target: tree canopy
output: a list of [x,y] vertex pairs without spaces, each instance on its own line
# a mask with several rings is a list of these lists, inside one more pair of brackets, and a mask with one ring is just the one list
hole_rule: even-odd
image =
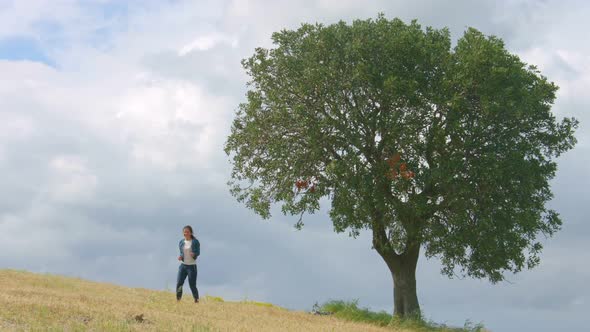
[[[417,260],[419,249],[423,248],[427,257],[438,256],[443,264],[442,272],[451,277],[459,267],[463,274],[496,282],[503,280],[505,271],[517,272],[537,265],[542,246],[538,240],[540,233],[550,237],[563,224],[557,212],[544,206],[552,197],[549,182],[557,172],[555,158],[575,145],[576,118],[567,118],[557,121],[551,110],[558,88],[536,69],[506,50],[502,40],[469,27],[453,48],[448,29],[422,28],[415,20],[408,24],[379,15],[377,19],[359,20],[328,25],[307,23],[295,30],[283,30],[272,35],[274,49],[257,48],[252,56],[241,63],[252,80],[248,84],[247,100],[239,106],[225,148],[232,161],[231,193],[264,218],[269,218],[271,205],[279,202],[284,214],[301,216],[319,211],[321,198],[327,198],[331,203],[329,215],[337,232],[347,231],[354,237],[365,228],[373,233],[373,246],[386,261],[394,277],[400,262]],[[300,217],[297,227],[304,225]]]

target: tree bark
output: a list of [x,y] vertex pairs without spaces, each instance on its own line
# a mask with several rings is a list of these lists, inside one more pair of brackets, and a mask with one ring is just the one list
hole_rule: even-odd
[[419,246],[414,252],[407,252],[399,256],[399,262],[394,263],[394,269],[389,268],[392,275],[394,287],[393,295],[394,297],[394,315],[397,315],[401,317],[420,317],[420,309],[417,296],[416,281],[416,270],[419,250]]
[[393,314],[403,318],[410,318],[408,317],[420,318],[421,314],[420,308],[417,296],[416,283],[416,270],[420,249],[419,243],[412,244],[408,244],[404,253],[398,254],[386,244],[385,232],[381,233],[379,229],[373,229],[373,244],[375,249],[379,253],[386,263],[391,273],[393,281],[393,291],[394,307]]

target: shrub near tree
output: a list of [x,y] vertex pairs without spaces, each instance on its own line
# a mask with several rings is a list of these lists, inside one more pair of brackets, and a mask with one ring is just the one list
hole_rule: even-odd
[[302,228],[304,214],[319,211],[321,198],[331,201],[330,217],[336,232],[348,231],[354,238],[364,229],[372,232],[372,246],[387,264],[393,279],[394,314],[403,317],[420,314],[415,273],[421,249],[427,258],[437,256],[442,263],[442,273],[451,277],[457,273],[476,278],[487,278],[493,283],[503,280],[505,274],[538,266],[542,247],[538,235],[550,236],[560,229],[562,222],[557,212],[544,206],[552,197],[548,181],[555,176],[557,156],[575,146],[574,132],[579,122],[573,118],[556,119],[551,110],[557,87],[537,70],[506,50],[502,40],[469,28],[452,48],[448,29],[422,28],[416,21],[406,24],[398,19],[389,20],[380,14],[377,18],[329,25],[304,24],[296,30],[283,30],[272,35],[275,48],[257,48],[252,56],[241,63],[251,78],[245,102],[239,106],[224,148],[234,166],[229,184],[233,195],[263,218],[269,218],[271,204],[280,203],[283,214],[300,216],[296,226]]

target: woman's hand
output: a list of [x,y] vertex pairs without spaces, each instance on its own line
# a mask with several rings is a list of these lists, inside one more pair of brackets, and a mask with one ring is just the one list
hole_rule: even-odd
[[196,259],[196,254],[193,252],[191,252],[192,257],[195,259]]
[[182,258],[182,256],[178,256],[178,260],[180,261],[184,260]]

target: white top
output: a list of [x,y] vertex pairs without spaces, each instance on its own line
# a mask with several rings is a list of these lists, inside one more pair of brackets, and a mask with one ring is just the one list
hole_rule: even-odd
[[188,265],[196,265],[196,262],[192,255],[191,247],[192,243],[192,240],[185,240],[184,249],[183,247],[184,255],[184,259],[182,263]]

